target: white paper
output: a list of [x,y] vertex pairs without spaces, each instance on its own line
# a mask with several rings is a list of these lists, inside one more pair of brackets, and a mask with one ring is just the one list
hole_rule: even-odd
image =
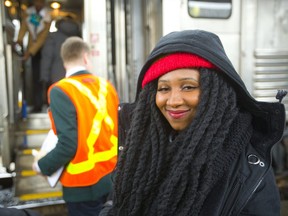
[[56,135],[54,133],[52,129],[50,129],[43,143],[42,144],[40,151],[44,151],[48,153],[49,152],[53,149],[54,149],[58,141],[58,139]]
[[50,176],[47,176],[47,178],[48,182],[51,187],[55,187],[58,182],[63,171],[63,166],[59,168],[55,173]]
[[[54,149],[58,141],[58,139],[56,135],[54,133],[52,129],[48,132],[47,136],[44,141],[41,147],[40,151],[48,153],[49,152],[53,149]],[[51,187],[55,187],[57,183],[58,182],[61,175],[64,167],[62,166],[54,173],[50,176],[47,176],[47,178],[48,182]]]

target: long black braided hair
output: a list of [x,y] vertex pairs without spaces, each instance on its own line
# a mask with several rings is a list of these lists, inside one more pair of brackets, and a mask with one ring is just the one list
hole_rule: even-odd
[[[200,82],[201,94],[197,112],[192,122],[187,128],[176,135],[155,104],[155,97],[157,89],[157,80],[145,85],[140,94],[133,115],[130,129],[127,136],[122,155],[118,162],[116,175],[114,183],[114,203],[110,215],[130,216],[135,215],[156,216],[165,216],[198,215],[206,198],[214,185],[228,168],[227,164],[240,153],[250,136],[246,132],[250,130],[251,117],[247,114],[240,117],[240,110],[237,104],[237,100],[235,91],[218,71],[210,69],[200,68]],[[171,134],[175,135],[175,139],[171,140]]]

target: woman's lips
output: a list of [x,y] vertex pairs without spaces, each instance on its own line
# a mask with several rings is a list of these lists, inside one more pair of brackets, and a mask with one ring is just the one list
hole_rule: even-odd
[[180,110],[176,111],[168,110],[167,111],[169,115],[170,116],[175,119],[179,119],[186,115],[188,111],[186,110]]

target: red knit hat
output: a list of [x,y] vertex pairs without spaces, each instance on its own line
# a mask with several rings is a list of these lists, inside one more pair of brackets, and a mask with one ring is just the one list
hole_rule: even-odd
[[197,68],[201,67],[206,68],[216,68],[216,66],[212,64],[212,63],[201,57],[193,54],[187,53],[173,53],[165,56],[155,61],[149,68],[146,72],[143,79],[142,84],[142,89],[148,83],[169,72],[173,70],[174,70],[182,68]]

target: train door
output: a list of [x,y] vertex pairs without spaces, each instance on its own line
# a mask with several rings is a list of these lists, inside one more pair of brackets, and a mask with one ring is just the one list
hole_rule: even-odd
[[133,101],[135,97],[136,87],[138,75],[142,67],[147,56],[158,40],[162,35],[162,15],[161,0],[112,0],[106,1],[107,17],[106,15],[107,43],[107,55],[108,75],[114,78],[114,83],[118,91],[121,102],[126,102]]
[[[8,135],[8,107],[7,88],[6,77],[5,56],[3,32],[3,28],[1,28],[0,31],[0,83],[0,98],[1,102],[0,107],[0,156],[1,154],[0,163],[1,165],[6,164],[6,158],[2,156],[3,154],[7,153],[6,147],[3,143],[7,142],[9,136]],[[0,20],[0,26],[3,26],[2,20],[5,18],[4,14],[4,9],[5,9],[3,4],[1,4],[1,8],[0,9],[1,13]]]
[[[111,1],[101,0],[97,1],[89,0],[85,0],[84,3],[83,38],[90,45],[92,57],[93,69],[94,74],[105,78],[111,81],[118,91],[121,98],[128,97],[127,75],[126,58],[127,37],[125,29],[127,24],[126,19],[127,14],[125,13],[127,5],[128,4],[121,0]],[[121,81],[127,81],[125,84]]]
[[92,56],[93,70],[92,72],[99,76],[106,78],[110,78],[107,72],[107,24],[106,26],[107,20],[107,9],[106,0],[92,1],[94,0],[84,0],[84,9],[83,32],[83,39],[89,43],[90,45]]
[[14,146],[9,143],[13,143],[13,138],[11,135],[11,130],[14,130],[15,123],[21,118],[22,97],[23,93],[23,86],[21,80],[23,75],[22,70],[21,59],[17,51],[13,46],[13,40],[15,31],[15,27],[13,23],[13,19],[17,18],[17,9],[12,5],[6,4],[1,2],[1,16],[0,21],[1,25],[0,38],[0,48],[1,54],[0,59],[1,63],[0,78],[1,85],[0,86],[0,97],[1,101],[0,106],[0,123],[2,130],[2,136],[0,137],[1,157],[2,160],[1,163],[4,167],[9,169],[9,165],[12,159],[12,151]]
[[[133,80],[133,72],[131,72],[131,60],[133,53],[135,54],[136,58],[141,58],[141,54],[143,49],[141,32],[142,29],[141,20],[137,20],[137,24],[131,22],[133,14],[140,12],[137,17],[139,18],[141,13],[141,6],[140,1],[136,1],[112,0],[108,1],[104,0],[99,1],[85,0],[85,9],[84,32],[86,32],[84,38],[91,45],[92,53],[92,57],[94,57],[94,67],[96,71],[95,73],[110,80],[113,83],[117,90],[121,101],[130,101],[132,89],[134,78]],[[136,55],[134,51],[135,50],[133,41],[132,40],[133,37],[137,37],[138,41],[138,51]],[[135,30],[136,24],[138,27],[137,31],[134,31],[132,37],[132,31]],[[95,7],[98,10],[95,12]]]

